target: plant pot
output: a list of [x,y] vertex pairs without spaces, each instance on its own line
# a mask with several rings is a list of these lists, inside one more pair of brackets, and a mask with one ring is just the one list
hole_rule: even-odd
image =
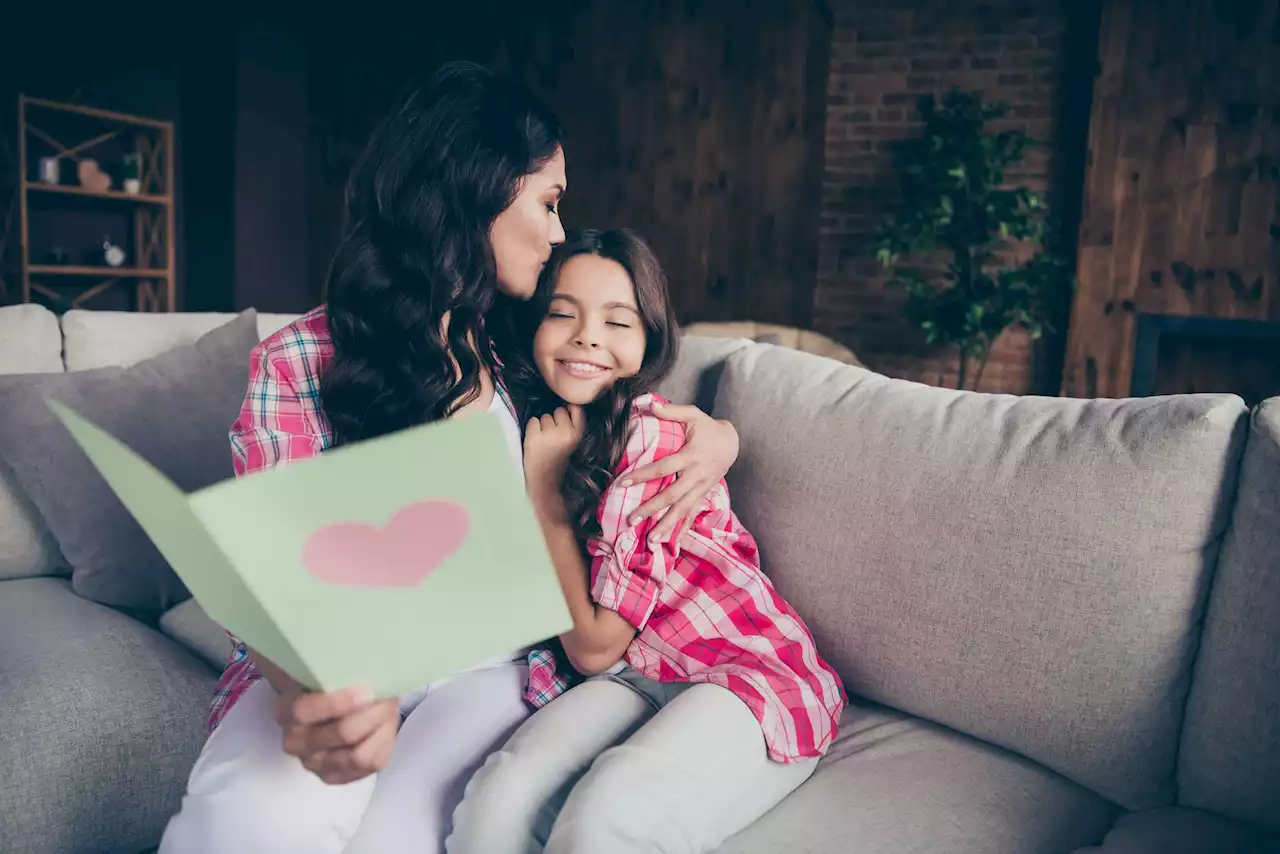
[[123,188],[126,193],[135,195],[140,193],[141,189],[141,183],[140,179],[134,178],[126,178],[123,182]]

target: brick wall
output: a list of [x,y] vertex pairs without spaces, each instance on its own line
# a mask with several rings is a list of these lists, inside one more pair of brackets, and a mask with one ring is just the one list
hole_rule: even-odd
[[[957,366],[954,353],[929,351],[916,330],[901,319],[902,293],[885,285],[886,276],[875,260],[869,240],[895,186],[891,155],[895,141],[919,132],[914,100],[922,93],[944,94],[951,86],[981,90],[987,98],[1006,102],[1011,109],[1005,124],[1025,129],[1034,138],[1052,143],[1047,148],[1030,150],[1021,173],[1009,176],[1046,193],[1053,205],[1065,194],[1056,188],[1066,160],[1059,131],[1065,77],[1067,16],[1065,2],[1049,0],[831,0],[833,18],[824,181],[814,319],[816,328],[851,346],[871,368],[894,377],[954,386]],[[999,340],[983,378],[982,391],[1025,393],[1052,383],[1034,375],[1036,363],[1025,335],[1015,329]]]

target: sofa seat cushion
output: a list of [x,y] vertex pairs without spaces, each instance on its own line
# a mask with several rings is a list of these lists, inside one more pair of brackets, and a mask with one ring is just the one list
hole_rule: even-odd
[[188,599],[163,614],[159,621],[159,627],[162,632],[179,643],[219,673],[225,668],[232,650],[231,641],[225,630],[216,624],[194,599]]
[[898,380],[787,349],[754,345],[730,354],[720,379],[715,413],[736,425],[743,450],[728,477],[734,508],[759,542],[763,569],[804,618],[850,692],[1018,752],[1131,810],[1172,805],[1179,734],[1203,608],[1248,430],[1248,411],[1239,397],[1201,395],[1116,401],[1000,396],[939,389]]
[[27,854],[131,854],[156,844],[168,817],[177,809],[191,767],[206,735],[207,709],[216,678],[209,669],[165,636],[126,616],[77,596],[65,579],[39,578],[0,581],[0,752],[0,849]]
[[844,714],[839,737],[810,780],[752,826],[724,843],[717,854],[943,854],[1057,854],[1101,839],[1114,819],[1117,808],[1077,784],[1013,754],[927,722],[856,700]]
[[1213,813],[1182,807],[1167,807],[1123,815],[1100,845],[1077,849],[1073,854],[1280,854],[1280,839],[1261,830]]
[[1254,411],[1230,528],[1225,539],[1209,602],[1187,710],[1178,770],[1179,803],[1225,814],[1243,821],[1263,824],[1280,833],[1280,400],[1267,400]]

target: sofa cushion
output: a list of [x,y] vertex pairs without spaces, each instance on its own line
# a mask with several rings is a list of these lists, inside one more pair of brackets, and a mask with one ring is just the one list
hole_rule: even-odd
[[680,339],[677,361],[673,369],[658,387],[659,394],[675,404],[695,404],[710,414],[715,403],[716,385],[726,360],[730,355],[752,345],[748,340],[685,335]]
[[[0,579],[57,574],[64,571],[64,561],[50,532],[6,465],[0,464]],[[48,372],[59,373],[63,371],[61,334],[56,316],[42,305],[28,304],[0,307],[0,375]]]
[[55,398],[115,435],[173,480],[182,490],[193,491],[229,477],[233,474],[227,431],[242,403],[248,379],[249,353],[258,340],[255,313],[251,310],[198,340],[127,368],[112,367],[73,373],[0,377],[0,454],[56,539],[71,568],[76,592],[104,604],[160,612],[188,596],[184,586],[46,404],[46,398]]
[[206,735],[206,714],[216,676],[172,641],[132,619],[75,595],[66,580],[42,578],[0,582],[0,755],[0,840],[4,851],[26,854],[131,854],[156,844],[167,819],[178,807],[190,769]]
[[0,375],[48,372],[60,372],[64,370],[62,358],[62,339],[56,315],[43,306],[31,304],[0,306]]
[[51,532],[8,466],[4,462],[0,451],[0,580],[18,578],[69,574],[66,563]]
[[1280,399],[1271,399],[1255,410],[1229,531],[1226,535],[1211,592],[1186,715],[1178,772],[1179,802],[1280,829]]
[[735,509],[760,542],[763,568],[804,617],[850,691],[1024,754],[1132,810],[1172,803],[1178,736],[1202,607],[1247,429],[1247,409],[1235,396],[1205,396],[1099,401],[982,395],[910,384],[786,349],[755,345],[731,355],[720,381],[716,411],[737,426],[743,450],[729,477]]
[[751,827],[727,841],[716,854],[934,854],[1056,854],[1101,839],[1114,818],[1115,808],[1103,799],[1024,758],[934,725],[868,704],[854,703],[843,715],[839,737],[810,780]]
[[1165,807],[1122,816],[1100,845],[1077,849],[1073,854],[1280,854],[1280,839],[1270,838],[1258,829],[1216,814],[1179,807]]
[[162,632],[179,643],[218,672],[225,668],[233,648],[228,634],[209,617],[193,597],[179,604],[162,615],[159,621],[159,627]]
[[[67,311],[62,317],[62,331],[65,342],[66,370],[76,371],[112,366],[125,367],[191,342],[234,319],[236,315],[231,313],[201,312],[163,314],[81,310]],[[273,314],[257,314],[258,338],[262,339],[295,320],[297,315]]]

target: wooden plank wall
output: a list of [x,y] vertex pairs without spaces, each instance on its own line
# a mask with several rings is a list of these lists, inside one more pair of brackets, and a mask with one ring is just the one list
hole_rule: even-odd
[[[510,13],[476,27],[473,22],[440,23],[414,42],[427,63],[465,55],[525,80],[553,105],[566,127],[569,190],[561,212],[569,227],[632,226],[652,244],[666,268],[681,322],[750,319],[808,327],[812,319],[822,176],[830,25],[825,5],[817,0],[748,0],[620,2],[558,2],[512,5]],[[321,70],[313,60],[312,89],[330,126],[348,113],[372,116],[378,112],[344,102],[368,100],[369,85],[352,82],[378,73],[378,55],[386,52],[384,33],[382,44],[354,73],[332,63],[360,54],[346,34],[334,43]],[[326,242],[312,249],[313,270],[326,263],[337,231],[332,208],[340,202],[340,177],[354,143],[349,125],[326,177],[319,175],[313,211]]]
[[681,322],[749,319],[804,326],[810,324],[816,270],[824,133],[828,32],[820,6],[808,0],[738,0],[734,4],[661,1],[650,3],[589,3],[564,24],[538,16],[549,25],[541,35],[507,42],[499,65],[538,86],[561,115],[568,137],[570,189],[563,211],[569,225],[633,227],[651,242],[667,269]]
[[1280,166],[1280,0],[1106,0],[1101,23],[1078,256],[1079,285],[1074,299],[1062,388],[1064,396],[1123,397],[1130,393],[1136,316],[1142,312],[1280,321],[1280,260],[1269,230],[1276,218],[1277,170]]

